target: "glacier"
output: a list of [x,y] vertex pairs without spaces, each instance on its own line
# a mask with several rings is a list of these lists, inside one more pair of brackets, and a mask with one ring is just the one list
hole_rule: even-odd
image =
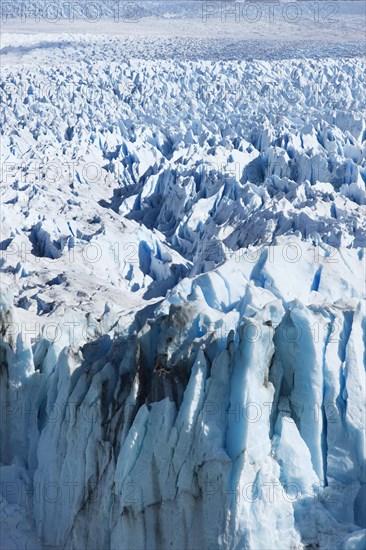
[[251,550],[329,549],[362,550],[366,549],[365,460],[365,385],[366,321],[365,300],[366,192],[365,58],[339,54],[320,58],[271,55],[252,59],[254,44],[246,59],[205,59],[198,40],[187,59],[175,58],[164,40],[143,39],[152,50],[137,58],[138,39],[76,35],[48,34],[23,35],[21,44],[9,32],[2,52],[1,115],[1,195],[0,392],[1,396],[0,461],[1,548],[8,550],[246,549]]

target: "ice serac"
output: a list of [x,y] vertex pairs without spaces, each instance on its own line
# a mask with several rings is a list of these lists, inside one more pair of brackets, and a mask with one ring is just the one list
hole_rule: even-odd
[[[254,267],[230,260],[213,272],[185,279],[144,317],[136,321],[135,334],[127,336],[116,322],[104,335],[89,337],[84,345],[53,348],[54,368],[35,368],[34,361],[46,344],[42,336],[34,345],[11,334],[17,318],[10,294],[2,298],[2,400],[7,422],[2,424],[3,464],[1,469],[6,517],[16,518],[20,514],[31,541],[68,548],[144,548],[148,539],[150,548],[188,547],[249,548],[287,548],[318,544],[322,547],[362,548],[364,465],[363,419],[365,412],[363,372],[365,316],[363,299],[350,281],[348,294],[331,303],[310,285],[302,303],[296,296],[296,289],[287,288],[283,297],[280,291],[283,273],[274,269],[269,290],[258,286],[245,274]],[[294,237],[290,240],[303,250],[302,259],[291,267],[297,279],[304,274],[312,250]],[[217,277],[223,284],[214,301],[212,288]],[[277,254],[287,242],[286,238],[270,252]],[[15,526],[7,520],[4,540]],[[256,270],[265,270],[261,255]],[[269,527],[263,534],[263,521]],[[354,266],[359,257],[355,250]]]
[[[334,549],[365,550],[365,252],[365,93],[362,84],[364,60],[347,59],[220,62],[102,61],[96,65],[84,59],[78,64],[46,64],[36,69],[6,69],[5,80],[27,90],[25,101],[6,87],[2,129],[9,131],[1,151],[10,168],[2,185],[0,329],[1,464],[0,547],[19,549],[157,550],[191,548],[234,550]],[[67,172],[34,178],[34,155],[77,166],[73,179]],[[46,95],[36,103],[32,91],[46,82],[60,87],[69,80],[75,84],[73,94],[64,93],[57,104]],[[87,111],[80,81],[86,76],[97,95]],[[85,167],[100,166],[98,181]],[[296,101],[285,100],[289,82]]]

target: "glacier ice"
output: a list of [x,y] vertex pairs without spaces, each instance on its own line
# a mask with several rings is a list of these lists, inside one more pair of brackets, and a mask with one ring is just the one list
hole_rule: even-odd
[[[59,49],[39,53],[44,63],[5,64],[3,71],[1,229],[0,355],[1,548],[129,549],[202,548],[273,550],[309,548],[360,550],[365,548],[365,256],[365,62],[361,59],[290,59],[259,61],[103,60],[97,43],[95,65],[77,50],[67,63]],[[94,91],[93,101],[85,101],[85,81]]]

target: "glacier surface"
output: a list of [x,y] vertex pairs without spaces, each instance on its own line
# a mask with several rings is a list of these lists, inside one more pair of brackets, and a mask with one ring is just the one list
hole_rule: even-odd
[[362,550],[366,548],[365,465],[365,297],[366,194],[365,59],[348,57],[225,60],[159,59],[153,42],[151,59],[131,59],[125,51],[118,58],[120,39],[73,37],[63,47],[49,34],[47,44],[29,34],[18,52],[4,45],[1,90],[2,173],[1,196],[0,392],[1,396],[0,457],[1,548],[97,550],[209,549],[288,550],[308,548]]

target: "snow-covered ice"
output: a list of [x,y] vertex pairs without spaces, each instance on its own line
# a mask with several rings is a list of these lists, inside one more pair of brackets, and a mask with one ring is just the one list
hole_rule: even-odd
[[[218,40],[209,39],[215,24],[204,25],[191,3],[160,4],[160,38],[153,29],[150,3],[140,25],[118,35],[109,21],[98,34],[76,20],[74,30],[44,25],[20,27],[9,20],[1,50],[1,146],[0,441],[0,547],[8,550],[61,548],[74,550],[207,549],[290,550],[307,548],[365,550],[365,368],[366,124],[365,60],[357,49],[362,46],[359,3],[355,2],[333,35],[324,25],[292,26],[286,46],[280,47],[281,28],[258,25],[258,43],[252,26],[234,40],[235,29],[220,25]],[[299,42],[305,27],[310,35]]]

